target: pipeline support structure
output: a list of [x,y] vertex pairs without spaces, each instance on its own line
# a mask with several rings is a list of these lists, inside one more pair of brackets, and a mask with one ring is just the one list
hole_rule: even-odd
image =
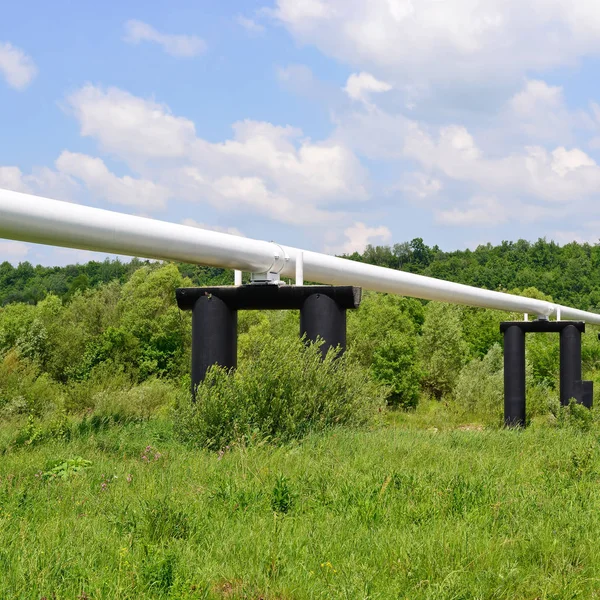
[[523,427],[526,423],[526,382],[525,341],[527,333],[560,333],[560,404],[566,407],[572,399],[590,409],[593,402],[593,381],[582,381],[581,342],[581,334],[585,332],[585,323],[570,321],[549,321],[540,319],[532,322],[502,322],[499,329],[504,335],[504,422],[506,427]]
[[192,393],[204,379],[211,366],[217,365],[230,369],[237,367],[237,314],[239,310],[300,310],[300,336],[311,342],[323,340],[320,349],[323,359],[331,348],[339,347],[342,354],[346,346],[346,310],[358,308],[361,298],[361,288],[350,286],[300,286],[251,284],[239,286],[180,288],[175,293],[180,310],[192,310],[192,365],[191,369]]

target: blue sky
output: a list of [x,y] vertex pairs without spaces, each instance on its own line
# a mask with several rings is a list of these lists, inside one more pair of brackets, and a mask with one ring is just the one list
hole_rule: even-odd
[[[600,237],[600,3],[581,0],[255,0],[102,3],[38,2],[24,1],[3,6],[0,28],[0,187],[8,189],[221,230],[321,251],[336,252],[362,250],[367,243],[394,243],[420,237],[447,250],[507,239],[546,237],[564,243],[574,240],[596,243]],[[0,240],[0,260],[55,264],[89,260],[93,254]]]

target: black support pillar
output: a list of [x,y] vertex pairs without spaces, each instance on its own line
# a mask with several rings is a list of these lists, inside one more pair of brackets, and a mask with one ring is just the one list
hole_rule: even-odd
[[573,321],[553,321],[539,319],[534,321],[502,322],[499,329],[504,335],[504,372],[505,394],[505,425],[510,426],[521,426],[525,424],[525,334],[530,333],[560,333],[560,402],[564,407],[573,398],[579,403],[591,409],[593,397],[593,381],[582,381],[581,334],[585,332],[585,323]]
[[575,325],[567,325],[560,333],[560,403],[564,406],[568,405],[571,398],[574,398],[579,401],[583,401],[584,391],[582,385],[581,339],[581,331]]
[[203,381],[209,368],[215,364],[227,368],[234,368],[237,364],[237,310],[231,308],[216,295],[201,295],[195,302],[192,309],[192,355],[191,376],[193,393],[200,382]]
[[330,348],[340,346],[342,354],[346,346],[346,309],[339,304],[332,298],[321,293],[317,293],[310,296],[305,300],[300,310],[300,335],[313,342],[320,338],[324,341],[320,348],[323,358],[325,357]]
[[353,286],[308,286],[264,285],[254,285],[181,288],[175,292],[179,309],[192,311],[192,391],[203,381],[209,368],[215,364],[228,368],[235,368],[237,361],[237,311],[242,310],[301,310],[300,333],[312,342],[321,337],[324,341],[321,351],[324,357],[330,348],[340,346],[343,352],[346,344],[346,310],[358,308],[361,298],[361,289]]
[[504,332],[504,421],[506,427],[524,427],[526,420],[526,384],[525,361],[525,332],[519,327],[515,325],[506,328]]

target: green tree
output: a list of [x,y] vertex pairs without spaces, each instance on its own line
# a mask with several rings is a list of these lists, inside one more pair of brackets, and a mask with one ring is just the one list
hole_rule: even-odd
[[452,393],[459,373],[462,367],[468,361],[468,346],[463,337],[461,318],[461,308],[454,305],[435,302],[430,302],[426,307],[425,316],[419,350],[420,359],[423,369],[423,386],[434,397],[439,399]]
[[185,350],[189,349],[191,330],[189,313],[181,313],[175,303],[175,289],[190,284],[182,277],[175,264],[166,264],[156,269],[145,267],[137,270],[123,288],[118,306],[121,317],[120,321],[121,327],[139,340],[139,374],[142,379],[154,374],[163,376],[182,373],[188,362],[183,360]]
[[384,294],[369,293],[364,295],[360,308],[349,313],[348,332],[348,347],[352,357],[365,367],[369,368],[374,379],[388,386],[390,390],[389,402],[394,405],[404,407],[414,407],[418,401],[421,372],[416,360],[417,346],[417,333],[423,322],[423,306],[413,299]]

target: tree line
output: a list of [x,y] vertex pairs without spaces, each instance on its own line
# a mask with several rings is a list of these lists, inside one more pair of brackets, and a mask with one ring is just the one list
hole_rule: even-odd
[[[516,242],[505,241],[495,246],[491,244],[481,245],[474,250],[443,251],[436,245],[430,247],[419,237],[411,241],[387,246],[367,246],[364,252],[342,256],[348,259],[488,289],[509,291],[533,287],[560,303],[572,305],[585,310],[600,310],[600,246],[574,242],[561,246],[553,241],[538,239],[535,243],[520,239]],[[109,259],[62,267],[33,266],[28,262],[22,262],[16,267],[7,262],[0,264],[0,306],[15,302],[35,304],[50,294],[68,302],[76,293],[116,280],[123,283],[139,268],[158,264],[137,258],[127,262]],[[233,283],[233,274],[229,270],[178,263],[178,271],[195,285],[217,285]]]
[[[206,432],[199,444],[216,447],[244,431],[251,436],[255,430],[270,438],[299,435],[312,427],[355,421],[362,412],[346,408],[382,403],[405,409],[414,408],[424,397],[454,403],[458,410],[469,410],[479,419],[502,423],[502,340],[498,324],[504,320],[521,320],[524,315],[420,300],[365,291],[359,310],[348,311],[348,348],[345,360],[321,365],[313,351],[298,343],[299,321],[298,311],[242,311],[239,316],[239,369],[232,377],[217,374],[204,391],[204,401],[192,407],[186,394],[178,423],[194,423],[193,430]],[[135,259],[128,263],[112,260],[65,267],[33,267],[28,263],[0,265],[0,419],[49,418],[55,414],[84,415],[105,411],[115,420],[132,411],[143,416],[190,386],[191,314],[176,307],[175,290],[179,286],[233,284],[233,272],[222,269]],[[446,253],[417,239],[403,245],[367,247],[364,252],[346,258],[563,303],[594,311],[599,305],[598,247],[574,243],[561,247],[543,240],[481,246],[477,250]],[[527,340],[528,416],[557,412],[558,336],[536,335]],[[596,381],[596,400],[600,401],[600,345],[593,327],[583,337],[584,378]],[[314,395],[315,385],[322,393]]]

